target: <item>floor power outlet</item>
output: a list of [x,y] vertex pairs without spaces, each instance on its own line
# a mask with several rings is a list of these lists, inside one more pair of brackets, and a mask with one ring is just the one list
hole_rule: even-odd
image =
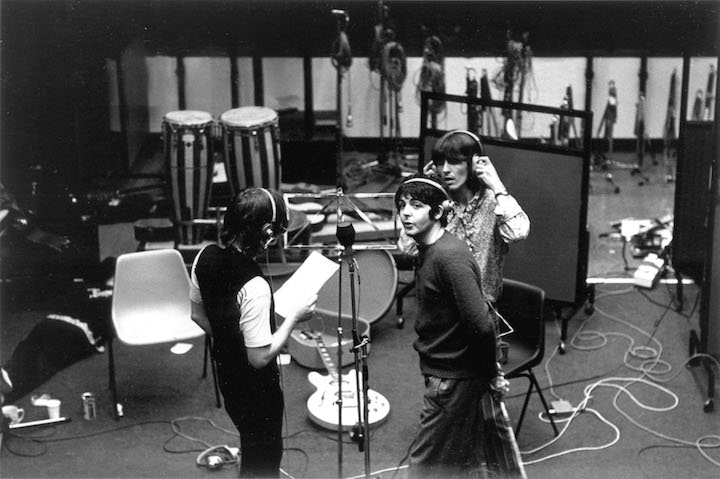
[[555,401],[551,401],[551,405],[552,407],[549,412],[553,415],[566,414],[570,414],[574,412],[574,408],[568,401],[564,400],[559,400]]

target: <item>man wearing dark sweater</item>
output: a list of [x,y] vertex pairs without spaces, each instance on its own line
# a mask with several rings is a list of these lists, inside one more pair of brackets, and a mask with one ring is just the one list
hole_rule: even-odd
[[423,175],[417,175],[406,179],[395,194],[395,205],[406,233],[418,243],[419,253],[416,275],[416,297],[419,305],[414,329],[418,336],[414,343],[426,385],[420,423],[420,430],[411,450],[409,478],[421,478],[484,477],[485,461],[482,398],[497,388],[505,389],[507,384],[498,369],[496,357],[496,331],[482,293],[479,267],[465,243],[444,230],[444,221],[450,208],[449,197],[441,185]]

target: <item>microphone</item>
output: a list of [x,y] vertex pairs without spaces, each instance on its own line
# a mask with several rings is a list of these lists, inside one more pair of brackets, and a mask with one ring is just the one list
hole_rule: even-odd
[[343,221],[338,223],[336,233],[337,238],[341,245],[343,245],[347,250],[351,250],[353,245],[355,241],[355,230],[351,222]]
[[349,129],[350,128],[353,126],[353,121],[352,110],[351,105],[348,105],[348,109],[346,119],[346,125]]

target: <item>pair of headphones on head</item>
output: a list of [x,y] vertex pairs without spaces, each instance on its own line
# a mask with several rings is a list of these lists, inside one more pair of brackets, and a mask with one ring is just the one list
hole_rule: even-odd
[[265,247],[269,246],[270,242],[274,239],[275,235],[274,226],[277,220],[277,206],[274,198],[272,194],[266,189],[261,187],[260,190],[266,194],[270,201],[272,210],[272,217],[270,222],[264,224],[261,228],[262,233],[265,238]]
[[422,183],[430,185],[440,190],[445,195],[445,199],[440,206],[442,206],[444,211],[443,215],[447,215],[451,211],[452,207],[452,201],[448,193],[444,187],[439,183],[431,179],[427,178],[410,178],[404,182],[404,184],[413,183]]
[[454,130],[450,132],[451,134],[456,133],[465,134],[469,136],[476,142],[481,154],[484,152],[480,138],[474,133],[473,133],[468,130],[457,129],[459,130]]
[[469,130],[458,129],[448,132],[438,139],[438,142],[442,141],[456,134],[464,134],[470,137],[474,140],[478,147],[480,156],[484,155],[484,149],[482,143],[480,139],[476,134],[469,131]]

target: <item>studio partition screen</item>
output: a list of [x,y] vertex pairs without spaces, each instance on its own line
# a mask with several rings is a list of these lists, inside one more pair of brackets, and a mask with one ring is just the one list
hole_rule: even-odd
[[[576,304],[582,302],[585,293],[588,257],[587,211],[590,162],[590,140],[592,113],[581,111],[495,101],[468,97],[425,92],[421,98],[421,119],[419,168],[429,161],[433,145],[442,134],[453,129],[469,129],[480,136],[485,150],[509,192],[516,198],[530,218],[530,233],[527,239],[511,245],[505,264],[504,276],[540,287],[545,290],[547,299]],[[464,118],[451,122],[443,122],[442,128],[438,128],[436,119],[431,118],[431,102],[445,102],[446,108],[458,109],[455,104],[464,105],[465,112],[477,108],[493,114],[499,127],[496,132],[483,128],[483,123],[468,125]],[[546,121],[548,125],[548,138],[513,138],[511,132],[505,131],[506,119],[513,117],[509,110],[521,111],[525,121]],[[568,138],[558,137],[554,128],[563,122],[574,123]]]

